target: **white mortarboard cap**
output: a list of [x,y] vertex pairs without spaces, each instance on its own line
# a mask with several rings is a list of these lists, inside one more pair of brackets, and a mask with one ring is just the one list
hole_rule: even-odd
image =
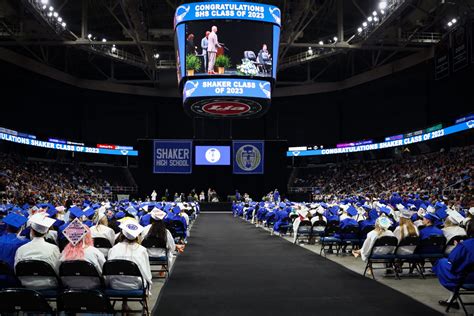
[[56,220],[49,217],[47,213],[37,213],[30,217],[28,221],[28,223],[34,231],[39,232],[37,233],[43,234],[47,233],[50,227],[54,224]]
[[463,222],[464,218],[460,213],[454,210],[450,210],[446,213],[448,213],[448,218],[453,224],[458,225]]
[[145,228],[136,222],[137,221],[131,220],[126,220],[121,223],[119,227],[122,231],[123,234],[127,239],[132,240],[136,239],[141,233],[144,229]]
[[472,215],[474,215],[474,207],[472,207],[467,211]]
[[377,221],[381,228],[388,229],[391,225],[392,224],[390,220],[386,217],[384,216],[382,216],[378,218]]
[[436,210],[433,206],[429,205],[426,209],[427,212],[430,213],[434,213]]
[[155,220],[162,220],[167,214],[167,213],[161,210],[156,208],[157,209],[152,209],[154,210],[150,213],[152,218]]

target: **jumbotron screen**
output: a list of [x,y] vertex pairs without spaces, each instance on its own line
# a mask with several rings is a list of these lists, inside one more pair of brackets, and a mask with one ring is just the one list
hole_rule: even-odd
[[275,80],[280,32],[280,10],[274,6],[257,3],[233,2],[208,2],[184,4],[177,8],[175,19],[178,74],[179,81],[185,77],[199,77],[205,75],[239,76],[271,78]]

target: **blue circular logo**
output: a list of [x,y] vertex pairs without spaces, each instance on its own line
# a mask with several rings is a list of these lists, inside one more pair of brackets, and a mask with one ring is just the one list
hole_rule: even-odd
[[138,228],[139,227],[133,224],[127,224],[126,227],[130,230],[137,230]]

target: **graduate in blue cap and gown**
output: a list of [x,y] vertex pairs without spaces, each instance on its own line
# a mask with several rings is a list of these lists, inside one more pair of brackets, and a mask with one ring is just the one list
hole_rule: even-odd
[[[287,230],[289,223],[289,214],[286,209],[286,204],[282,202],[279,203],[279,209],[274,213],[276,213],[275,222],[273,228],[274,232],[281,233],[282,233]],[[280,231],[280,228],[284,228],[282,227],[287,227],[283,229],[285,230]]]
[[420,230],[420,239],[423,240],[429,238],[429,237],[434,235],[439,236],[443,236],[443,234],[442,230],[435,226],[435,223],[440,220],[438,216],[432,213],[426,213],[423,218],[423,222],[424,228]]
[[[433,267],[433,272],[437,275],[441,285],[451,292],[454,292],[456,286],[465,270],[474,264],[474,239],[469,239],[457,244],[455,248],[450,253],[448,258],[439,259]],[[465,282],[465,283],[474,284],[474,274],[469,274]],[[439,305],[446,306],[451,299],[453,294],[451,296],[447,301],[439,301]],[[452,308],[459,309],[459,305],[456,301]]]
[[25,244],[29,242],[29,240],[18,236],[21,229],[27,222],[27,218],[21,215],[15,213],[11,213],[4,218],[3,217],[3,222],[6,226],[5,232],[0,238],[0,260],[7,263],[13,270],[14,266],[14,261],[16,252],[18,248]]

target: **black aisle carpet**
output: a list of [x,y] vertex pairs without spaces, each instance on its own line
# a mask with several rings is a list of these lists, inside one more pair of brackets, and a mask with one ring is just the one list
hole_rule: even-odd
[[307,250],[292,244],[228,214],[202,214],[195,223],[190,241],[183,254],[178,259],[171,276],[163,288],[154,311],[154,315],[261,315],[363,315],[367,316],[374,315],[442,315],[434,310],[386,286],[362,276]]

